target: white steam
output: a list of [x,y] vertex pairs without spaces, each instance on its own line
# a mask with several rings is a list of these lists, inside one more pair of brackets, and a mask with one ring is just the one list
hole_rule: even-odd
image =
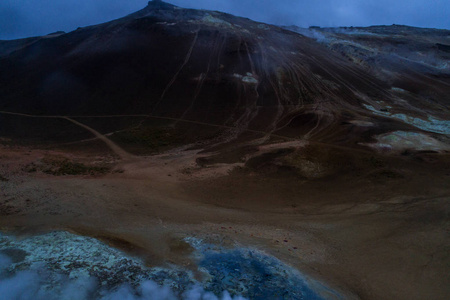
[[[99,288],[98,281],[93,277],[74,280],[71,280],[65,276],[40,270],[34,270],[17,272],[12,276],[7,276],[7,271],[12,262],[10,258],[0,254],[0,299],[5,300],[78,300],[88,299],[111,300],[176,300],[180,299],[185,300],[242,300],[246,298],[238,296],[233,297],[226,291],[219,297],[210,292],[205,291],[201,286],[194,286],[179,297],[167,286],[161,286],[152,281],[145,281],[134,289],[128,284],[123,285],[113,291],[109,291],[105,289]],[[56,279],[56,282],[49,283],[49,279]]]
[[1,274],[3,270],[4,270],[12,264],[12,260],[8,257],[3,255],[0,252],[0,274]]
[[[124,285],[115,292],[100,298],[103,300],[171,300],[176,300],[178,299],[169,287],[159,285],[152,281],[145,281],[138,289],[138,295],[135,294],[132,288],[128,285]],[[231,297],[229,293],[225,291],[220,299],[211,292],[207,292],[200,286],[195,286],[184,293],[181,297],[181,299],[186,300],[241,300],[246,299],[239,296]]]

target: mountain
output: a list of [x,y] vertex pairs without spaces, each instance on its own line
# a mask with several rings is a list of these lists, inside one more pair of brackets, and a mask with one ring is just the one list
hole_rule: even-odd
[[[148,6],[142,10],[115,21],[79,29],[66,34],[62,33],[16,41],[1,41],[0,46],[0,109],[6,111],[50,115],[103,115],[136,114],[184,119],[232,127],[240,133],[247,129],[296,137],[305,136],[330,141],[346,140],[355,129],[355,124],[386,123],[385,118],[367,108],[372,107],[377,111],[387,109],[401,112],[406,107],[411,117],[427,119],[426,112],[438,117],[448,115],[448,99],[446,95],[449,79],[444,76],[429,77],[425,68],[420,76],[430,78],[425,84],[435,91],[436,98],[428,93],[422,96],[423,90],[408,90],[408,86],[417,86],[413,78],[410,85],[403,83],[410,77],[406,74],[397,80],[382,78],[313,40],[287,30],[222,13],[179,8],[163,2],[149,2]],[[402,122],[387,122],[389,130],[408,127]],[[407,102],[399,102],[399,89],[405,90]],[[372,130],[379,134],[388,128]],[[369,129],[359,126],[358,133]],[[332,29],[329,34],[337,35]]]
[[[390,110],[392,114],[405,113],[406,118],[417,118],[426,121],[429,115],[438,118],[448,116],[449,99],[448,95],[449,81],[445,40],[450,34],[444,30],[421,30],[419,37],[414,29],[401,27],[374,27],[366,29],[315,29],[310,32],[324,36],[330,42],[325,46],[309,38],[277,27],[222,13],[179,8],[170,4],[152,1],[144,9],[120,19],[99,25],[82,28],[66,34],[60,32],[46,36],[13,41],[0,41],[0,109],[6,111],[50,115],[99,115],[142,114],[203,122],[235,128],[234,136],[248,129],[294,137],[304,136],[332,142],[346,140],[356,132],[370,131],[370,135],[411,127],[402,120],[386,121],[383,111]],[[403,57],[399,52],[410,44],[416,46]],[[379,123],[382,130],[355,125]],[[421,56],[436,62],[421,63],[417,61]],[[424,50],[434,51],[425,54]]]
[[[269,280],[279,295],[287,295],[286,284],[276,285],[283,276],[269,259],[265,265],[250,259],[253,249],[243,259],[234,252],[229,252],[230,275],[204,273],[207,268],[200,269],[193,247],[201,247],[201,241],[215,259],[204,258],[220,270],[226,269],[221,256],[216,256],[216,244],[228,249],[240,244],[264,251],[319,280],[310,282],[327,299],[449,299],[448,262],[450,147],[450,106],[449,31],[395,25],[360,28],[283,28],[215,11],[185,9],[160,1],[152,1],[142,10],[111,22],[38,37],[0,42],[0,227],[23,233],[62,230],[95,237],[145,259],[148,266],[175,265],[210,283],[244,296],[261,295],[260,282]],[[246,269],[261,272],[256,283],[246,277]],[[81,264],[66,264],[68,273]],[[245,284],[233,275],[239,273],[246,278]],[[9,248],[1,253],[17,253]],[[109,262],[100,267],[110,269]]]

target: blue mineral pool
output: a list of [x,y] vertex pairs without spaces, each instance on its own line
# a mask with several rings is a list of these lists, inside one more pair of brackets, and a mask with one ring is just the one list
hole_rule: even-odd
[[132,257],[93,238],[80,236],[65,232],[52,232],[19,240],[10,235],[0,234],[0,295],[5,299],[36,300],[66,299],[145,300],[149,299],[166,300],[184,299],[188,300],[271,299],[342,299],[339,295],[322,284],[307,278],[299,272],[275,258],[257,250],[239,247],[228,249],[205,243],[200,240],[189,238],[185,240],[195,249],[194,258],[198,265],[199,271],[204,275],[202,280],[196,279],[192,272],[177,266],[162,268],[148,268],[140,259]]
[[323,299],[308,287],[305,281],[289,272],[283,272],[284,267],[280,262],[273,258],[268,256],[264,256],[254,251],[245,249],[239,249],[220,253],[210,252],[205,253],[204,259],[200,262],[200,266],[205,268],[210,274],[212,278],[206,285],[206,289],[216,292],[226,290],[236,294],[242,295],[250,299]]

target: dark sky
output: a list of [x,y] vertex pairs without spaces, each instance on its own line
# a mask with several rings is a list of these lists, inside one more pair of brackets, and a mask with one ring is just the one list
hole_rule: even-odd
[[[293,24],[304,27],[313,25],[326,26],[360,26],[401,24],[422,27],[429,27],[450,29],[450,0],[169,0],[166,1],[182,7],[202,8],[223,11],[260,21],[274,24],[289,25]],[[147,4],[147,0],[0,0],[0,39],[11,39],[46,34],[61,30],[70,31],[80,27],[99,23],[118,18],[142,8]]]

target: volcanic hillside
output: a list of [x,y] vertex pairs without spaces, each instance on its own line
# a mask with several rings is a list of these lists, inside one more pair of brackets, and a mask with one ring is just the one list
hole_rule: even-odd
[[[176,129],[180,121],[192,121],[225,127],[227,132],[220,133],[226,138],[231,139],[252,130],[263,135],[272,134],[331,142],[353,142],[355,130],[359,139],[365,135],[361,132],[381,133],[396,127],[403,128],[408,125],[382,120],[363,105],[368,105],[378,110],[389,106],[398,107],[399,96],[391,90],[391,82],[384,82],[352,62],[311,39],[287,30],[218,12],[184,9],[162,2],[150,2],[146,8],[121,19],[99,25],[82,28],[70,33],[57,33],[46,36],[14,41],[0,41],[0,109],[4,111],[40,115],[98,116],[111,115],[146,115],[150,118],[174,118]],[[448,77],[437,81],[441,90],[448,87]],[[15,136],[12,127],[5,125],[2,134]],[[381,123],[378,129],[358,126],[358,124]],[[433,106],[441,110],[440,99],[434,99]],[[427,117],[415,108],[414,117]],[[181,122],[183,129],[190,123]],[[2,123],[9,124],[5,118]]]
[[436,110],[444,109],[442,115],[449,113],[445,109],[450,104],[448,95],[450,68],[450,50],[449,46],[450,36],[450,30],[420,28],[398,25],[391,26],[373,26],[364,28],[356,27],[327,28],[313,27],[306,29],[293,26],[286,28],[303,34],[313,38],[344,57],[348,60],[360,65],[372,74],[392,86],[394,91],[398,93],[402,91],[401,96],[418,105],[434,102],[438,105],[445,105],[440,107],[436,106]]

